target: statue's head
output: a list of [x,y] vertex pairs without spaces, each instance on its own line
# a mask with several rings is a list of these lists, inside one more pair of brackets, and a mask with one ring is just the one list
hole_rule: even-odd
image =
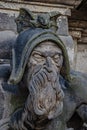
[[[42,49],[44,48],[42,47],[47,48],[48,45],[49,47],[53,45],[53,49],[54,47],[57,48],[55,49],[60,48],[63,59],[63,61],[60,71],[61,76],[68,81],[70,80],[69,70],[70,71],[69,61],[66,48],[64,44],[60,39],[56,33],[49,29],[45,29],[37,28],[35,29],[31,28],[27,30],[22,32],[23,33],[20,33],[12,50],[13,57],[12,58],[12,72],[10,77],[9,82],[13,84],[16,84],[20,82],[22,78],[26,67],[29,62],[33,52],[37,47],[41,46],[41,51],[45,51]],[[50,50],[50,54],[51,52],[53,50]],[[43,46],[40,45],[43,44]]]
[[62,113],[63,107],[63,102],[64,94],[62,88],[61,78],[67,81],[71,80],[70,79],[69,70],[69,62],[65,45],[64,44],[60,39],[56,33],[49,28],[45,29],[40,27],[30,27],[30,28],[20,33],[13,48],[13,55],[12,60],[13,58],[12,65],[12,72],[9,81],[12,84],[17,84],[22,81],[24,76],[26,73],[26,77],[25,77],[28,90],[29,90],[29,94],[25,107],[25,111],[27,111],[27,117],[28,115],[29,117],[28,112],[34,114],[31,114],[33,120],[40,120],[40,118],[36,118],[36,117],[40,117],[44,119],[52,119],[58,116]]

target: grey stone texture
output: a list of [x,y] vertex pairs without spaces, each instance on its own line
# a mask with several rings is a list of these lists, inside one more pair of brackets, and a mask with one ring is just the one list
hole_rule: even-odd
[[0,29],[1,31],[6,30],[11,30],[15,32],[16,32],[16,27],[15,20],[15,16],[14,15],[10,15],[6,13],[1,13],[0,11]]
[[4,111],[4,95],[1,87],[1,83],[0,86],[0,121],[2,119]]
[[[78,36],[77,38],[74,34],[74,41],[72,38],[69,34],[68,29],[69,31],[68,25],[68,21],[66,16],[61,17],[63,18],[60,17],[57,22],[58,22],[59,29],[57,32],[60,36],[60,37],[66,45],[69,57],[71,68],[75,69],[82,72],[87,73],[87,47],[86,42],[87,44],[87,39],[85,34],[87,30],[87,29],[85,29],[87,23],[85,20],[85,25],[83,21],[82,20],[79,24],[79,20],[77,24],[76,23],[76,21],[72,19],[73,20],[69,21],[69,26],[75,29],[79,27],[75,25],[80,25],[80,28],[82,28],[84,29],[79,32],[85,32],[82,34],[84,37],[84,39],[81,39],[81,35],[80,37]],[[11,4],[11,10],[10,12],[10,7],[8,3],[8,9],[5,2],[5,7],[4,4],[0,5],[5,11],[4,13],[4,11],[0,9],[0,64],[5,63],[11,61],[9,60],[11,57],[11,53],[12,47],[15,41],[18,34],[17,33],[16,25],[15,23],[15,19],[17,15],[18,11],[18,9],[20,6],[24,7],[26,5],[24,4],[23,6],[23,2],[22,0],[22,4],[18,4],[18,3]],[[2,81],[0,78],[0,121],[2,118],[2,120],[9,117],[9,114],[11,114],[11,105],[10,103],[11,97],[10,93],[3,91],[1,84],[1,80]],[[40,12],[37,10],[39,10],[43,12],[44,10],[46,11],[50,10],[49,11],[53,9],[54,10],[59,10],[58,7],[52,8],[54,7],[46,7],[46,9],[44,9],[45,6],[37,8],[37,6],[33,5],[33,9],[31,5],[30,4],[30,8],[34,10],[32,11]],[[64,10],[65,8],[60,9],[63,15],[64,14]],[[83,44],[83,40],[84,42],[86,44]],[[71,2],[74,3],[74,0]],[[28,7],[27,3],[26,6]],[[12,2],[13,1],[9,0],[10,1]],[[15,9],[12,8],[16,7],[15,8]],[[5,9],[6,7],[7,9],[7,10]],[[68,13],[69,15],[71,14],[69,13]],[[7,57],[8,61],[6,59]],[[3,129],[1,130],[6,130],[4,129]],[[5,12],[7,11],[8,13]],[[76,44],[79,43],[81,44]],[[3,54],[4,52],[4,56]],[[3,4],[3,1],[2,2]],[[17,6],[14,6],[15,5]],[[13,11],[14,10],[16,11]]]
[[[9,59],[11,58],[12,48],[13,45],[16,39],[17,34],[16,36],[15,32],[11,31],[1,31],[0,34],[0,59]],[[0,60],[2,61],[4,60]]]

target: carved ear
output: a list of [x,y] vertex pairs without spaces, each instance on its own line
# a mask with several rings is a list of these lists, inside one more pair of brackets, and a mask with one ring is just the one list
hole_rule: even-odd
[[62,15],[61,13],[57,11],[52,11],[54,12],[50,12],[48,13],[50,17],[50,19],[52,23],[51,25],[51,29],[56,32],[58,29],[57,21],[56,21],[58,17]]
[[27,18],[27,15],[29,19],[34,20],[35,16],[29,9],[24,8],[20,8],[20,13],[21,15],[25,15]]
[[17,25],[17,29],[18,33],[19,33],[24,30],[30,27],[31,25],[32,27],[30,20],[34,20],[35,19],[35,15],[28,9],[22,8],[20,8],[20,12],[18,17],[17,17],[15,21]]
[[50,19],[51,18],[57,18],[62,15],[61,13],[57,11],[52,11],[54,12],[49,12]]

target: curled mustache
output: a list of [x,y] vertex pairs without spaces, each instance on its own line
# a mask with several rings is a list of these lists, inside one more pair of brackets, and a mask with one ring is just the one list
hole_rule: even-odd
[[42,67],[44,68],[38,68],[37,71],[34,72],[32,76],[31,80],[28,87],[31,97],[31,101],[33,105],[33,107],[35,114],[41,116],[43,115],[48,117],[48,119],[50,119],[54,118],[59,115],[60,115],[61,111],[62,113],[63,104],[62,99],[63,101],[64,94],[61,88],[61,86],[59,82],[59,75],[54,68],[50,68],[46,66]]

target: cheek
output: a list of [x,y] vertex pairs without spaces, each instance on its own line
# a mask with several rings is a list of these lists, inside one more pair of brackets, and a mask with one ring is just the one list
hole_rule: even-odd
[[31,60],[30,58],[30,64],[33,65],[37,65],[39,63],[32,58]]
[[59,63],[60,67],[62,67],[63,63],[63,57],[61,55]]
[[38,64],[37,61],[36,61],[31,57],[28,62],[28,68],[30,69],[34,67]]
[[36,61],[32,62],[34,61],[28,63],[28,69],[31,76],[35,73],[39,71],[41,69],[42,65],[38,64]]
[[63,57],[60,57],[60,59],[58,59],[55,63],[58,68],[61,68],[63,64]]
[[34,60],[36,59],[32,58],[29,60],[29,64],[31,64],[31,66],[43,65],[45,63],[45,59],[43,60],[44,59],[40,59]]

